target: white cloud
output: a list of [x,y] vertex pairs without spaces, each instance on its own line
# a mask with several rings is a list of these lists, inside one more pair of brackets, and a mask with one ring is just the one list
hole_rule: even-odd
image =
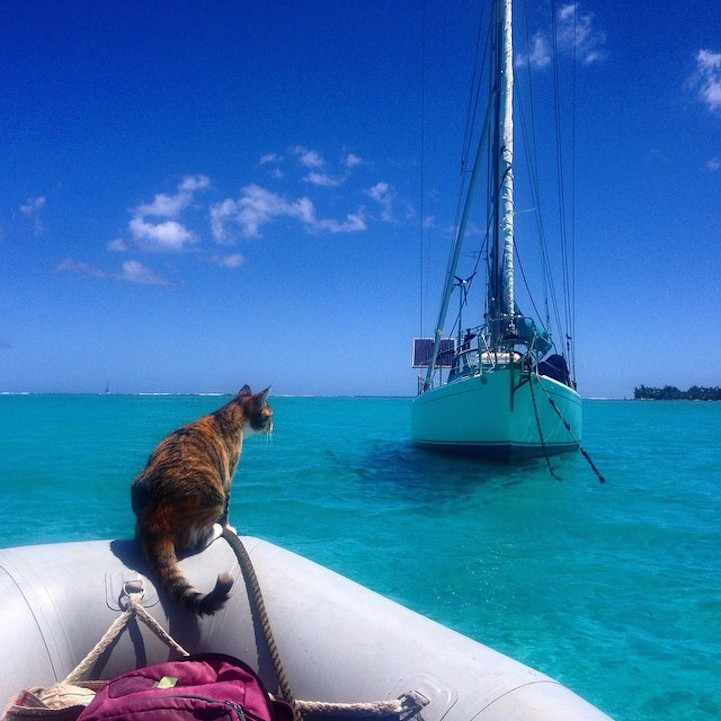
[[297,220],[309,231],[325,231],[333,233],[360,231],[366,228],[365,221],[361,212],[349,214],[342,221],[318,218],[312,201],[305,196],[291,201],[255,184],[244,187],[241,196],[238,200],[228,199],[211,207],[211,226],[214,237],[218,243],[227,244],[235,242],[236,238],[235,232],[246,238],[259,238],[261,227],[279,218],[288,218]]
[[698,52],[696,57],[697,65],[697,71],[695,80],[695,84],[699,89],[699,97],[712,113],[721,110],[721,53],[716,53],[706,49],[703,49]]
[[343,222],[331,219],[325,219],[315,220],[308,225],[315,230],[325,230],[334,233],[341,233],[356,232],[365,230],[367,226],[361,211],[354,213],[348,214]]
[[276,179],[281,179],[284,177],[284,173],[281,169],[281,165],[284,161],[284,157],[276,153],[270,152],[272,153],[267,153],[261,156],[260,161],[260,166],[269,165],[268,172],[270,176]]
[[325,166],[325,162],[318,152],[306,148],[301,146],[295,146],[292,150],[293,153],[299,156],[299,161],[301,165],[307,168],[321,168]]
[[[296,145],[290,148],[289,153],[296,158],[298,166],[308,171],[306,175],[302,177],[303,182],[320,187],[332,188],[343,184],[347,179],[351,170],[364,162],[359,156],[353,153],[343,153],[339,159],[339,168],[334,174],[327,171],[328,165],[320,153],[301,145]],[[260,156],[260,166],[268,166],[268,172],[273,178],[280,179],[286,177],[286,173],[281,169],[281,165],[285,162],[285,158],[277,153],[269,152]]]
[[54,267],[53,272],[58,273],[69,272],[77,274],[101,279],[106,277],[105,271],[98,267],[84,261],[78,261],[69,256]]
[[393,216],[392,210],[395,193],[387,182],[379,182],[366,192],[369,196],[381,206],[381,220],[388,222],[393,222]]
[[605,58],[605,52],[603,48],[606,42],[606,36],[604,32],[597,29],[594,25],[594,16],[591,12],[586,14],[580,13],[580,3],[573,3],[563,6],[558,12],[558,39],[560,51],[567,53],[572,53],[581,60],[584,64],[588,65]]
[[197,237],[181,224],[173,220],[167,220],[157,224],[149,223],[137,216],[129,222],[129,229],[134,239],[142,250],[151,252],[158,251],[181,251],[188,245],[197,242]]
[[515,66],[522,66],[530,62],[531,66],[535,68],[542,68],[547,66],[551,61],[551,54],[547,38],[542,33],[538,32],[532,37],[532,46],[529,54],[520,54],[516,57]]
[[309,173],[303,179],[304,181],[317,186],[326,187],[336,187],[344,182],[344,178],[334,178],[325,173],[314,171]]
[[32,221],[35,235],[37,236],[42,235],[43,227],[40,215],[46,203],[46,195],[33,198],[29,198],[27,203],[20,205],[19,210]]
[[121,238],[117,238],[110,241],[107,245],[107,250],[110,252],[124,252],[129,249],[127,243]]
[[176,218],[192,201],[195,192],[209,187],[210,181],[208,177],[203,175],[186,176],[177,187],[177,192],[173,195],[162,193],[156,194],[152,203],[148,204],[142,204],[135,209],[134,214],[139,217],[154,216],[169,218]]
[[282,157],[276,153],[267,153],[262,155],[260,159],[260,164],[262,165],[270,163],[278,163],[282,162]]
[[[167,286],[168,282],[153,271],[136,260],[130,260],[123,263],[121,267],[121,272],[111,277],[119,280],[137,284]],[[56,273],[72,273],[88,277],[103,279],[108,278],[108,272],[88,262],[76,260],[72,257],[68,257],[56,265],[52,271]]]
[[245,263],[245,259],[243,255],[237,253],[223,256],[216,255],[212,256],[211,261],[216,265],[227,268],[235,268],[239,267]]
[[137,215],[142,217],[148,215],[166,217],[176,217],[187,204],[187,193],[184,198],[180,194],[172,196],[162,194],[156,194],[152,203],[148,204],[142,204],[136,208]]
[[533,66],[538,68],[547,66],[551,61],[551,56],[547,40],[538,32],[533,39],[533,47],[530,58],[531,63]]
[[178,187],[180,192],[194,192],[197,190],[207,189],[210,185],[210,180],[206,175],[200,174],[193,176],[185,176],[183,180]]
[[[210,186],[210,179],[204,175],[188,175],[177,185],[177,192],[173,195],[162,193],[156,194],[151,203],[138,205],[134,210],[128,227],[137,247],[146,252],[171,251],[177,252],[182,251],[188,246],[198,241],[197,236],[175,218],[193,202],[195,193]],[[124,251],[128,249],[123,239],[118,238],[108,244],[108,251]],[[148,218],[166,218],[158,222],[149,222]]]
[[234,218],[245,237],[259,237],[259,227],[278,217],[289,217],[302,220],[312,214],[312,202],[305,197],[294,201],[288,201],[280,196],[257,185],[253,184],[243,189],[243,194],[235,204],[234,213]]
[[706,169],[712,172],[715,172],[721,169],[721,160],[717,157],[708,160],[705,165]]
[[235,200],[231,199],[227,199],[219,203],[212,205],[210,209],[211,227],[211,231],[216,241],[221,244],[232,244],[234,240],[227,227],[229,222],[233,219],[237,212],[237,204]]
[[117,280],[144,285],[169,285],[168,281],[159,276],[153,271],[136,260],[129,260],[122,264],[121,273],[116,276]]
[[23,214],[30,215],[38,212],[45,206],[46,202],[46,197],[44,196],[33,198],[29,198],[26,204],[20,205],[20,210]]
[[[596,27],[593,13],[580,13],[580,3],[568,3],[558,10],[556,18],[557,45],[559,53],[576,58],[587,66],[606,58],[605,46],[607,38],[605,33]],[[519,55],[516,59],[516,66],[522,66],[528,62],[535,68],[544,68],[552,62],[551,43],[551,30],[545,32],[539,31],[533,36],[531,48],[528,55]]]

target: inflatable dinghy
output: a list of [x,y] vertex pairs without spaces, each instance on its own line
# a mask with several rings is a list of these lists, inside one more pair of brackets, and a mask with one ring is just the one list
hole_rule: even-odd
[[[599,721],[610,718],[551,678],[373,592],[325,568],[270,543],[245,536],[240,541],[252,563],[285,675],[296,699],[351,703],[413,698],[416,706],[402,715],[403,721],[506,721],[516,719],[526,721]],[[231,545],[221,538],[201,553],[185,557],[180,563],[187,577],[199,590],[210,591],[220,571],[229,571],[235,580],[232,595],[225,607],[213,616],[198,618],[188,615],[157,589],[134,540],[97,541],[18,547],[0,550],[0,635],[3,650],[0,677],[0,704],[25,688],[51,685],[65,678],[86,656],[127,607],[125,598],[130,587],[142,606],[178,644],[192,653],[223,653],[242,659],[256,670],[270,691],[280,693],[275,660],[270,652],[250,583]],[[97,659],[86,674],[88,678],[107,679],[129,670],[179,657],[143,623],[131,622]]]

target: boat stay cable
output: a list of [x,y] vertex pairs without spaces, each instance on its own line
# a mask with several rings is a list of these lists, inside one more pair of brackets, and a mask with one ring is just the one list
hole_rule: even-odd
[[441,306],[439,313],[434,336],[434,343],[424,385],[424,392],[430,388],[438,353],[449,302],[453,287],[457,267],[464,239],[475,187],[477,181],[485,144],[490,125],[491,109],[490,104],[487,109],[480,140],[479,140],[460,222],[453,245],[453,251],[449,258]]

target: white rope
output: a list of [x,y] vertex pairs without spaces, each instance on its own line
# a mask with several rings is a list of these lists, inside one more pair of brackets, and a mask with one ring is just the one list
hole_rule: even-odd
[[276,674],[278,685],[284,700],[289,703],[293,711],[295,721],[303,721],[304,715],[343,715],[379,717],[394,715],[398,716],[405,711],[414,713],[422,708],[424,704],[422,700],[414,694],[408,694],[398,699],[359,703],[323,702],[298,700],[294,697],[284,669],[271,627],[269,615],[267,611],[258,579],[251,558],[241,539],[226,527],[223,532],[223,536],[235,553],[244,576],[249,593],[259,617],[266,642]]
[[412,705],[399,698],[385,701],[349,703],[296,700],[295,702],[301,714],[342,716],[346,715],[356,717],[367,716],[371,717],[388,716],[394,715],[399,716],[405,711],[409,710],[414,706],[420,706],[414,699]]
[[[181,656],[186,657],[190,655],[181,645],[177,643],[147,611],[142,605],[143,587],[135,582],[127,582],[123,590],[126,601],[126,608],[114,622],[91,650],[60,684],[72,684],[78,682],[81,677],[117,639],[133,618],[143,622],[163,642]],[[313,715],[367,717],[382,717],[408,715],[416,712],[425,705],[424,701],[412,694],[408,694],[400,698],[373,702],[362,702],[354,703],[310,701],[293,699],[293,706],[297,715]],[[8,711],[15,701],[11,700],[0,718],[5,719]]]
[[127,600],[126,610],[115,620],[97,643],[86,656],[65,678],[61,683],[71,683],[78,680],[97,660],[110,646],[122,632],[133,617],[142,621],[168,646],[182,656],[191,655],[171,637],[162,627],[146,610],[142,605],[143,590],[130,591],[126,589],[125,592]]

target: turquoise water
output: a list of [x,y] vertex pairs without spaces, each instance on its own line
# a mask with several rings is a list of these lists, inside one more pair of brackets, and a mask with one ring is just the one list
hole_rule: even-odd
[[[721,719],[721,403],[586,401],[584,445],[608,481],[601,485],[579,453],[553,459],[560,482],[551,478],[543,461],[511,466],[435,456],[412,448],[408,440],[410,398],[274,398],[276,428],[270,441],[257,437],[247,442],[231,500],[231,520],[240,532],[261,536],[328,566],[412,608],[555,677],[617,719]],[[170,430],[226,402],[215,396],[0,396],[0,495],[3,512],[0,546],[132,536],[133,520],[129,505],[129,483],[159,439]]]

